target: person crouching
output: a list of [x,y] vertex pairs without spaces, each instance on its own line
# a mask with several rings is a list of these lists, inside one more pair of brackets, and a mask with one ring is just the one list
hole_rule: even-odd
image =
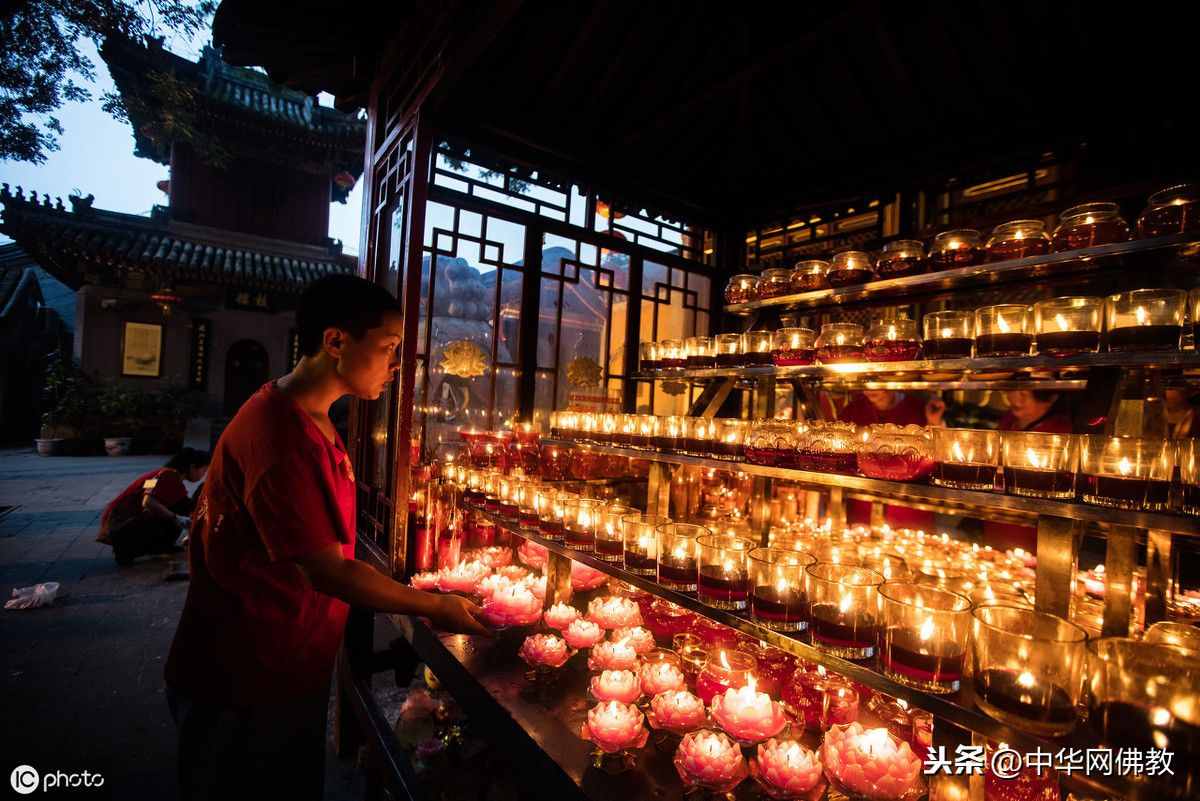
[[112,546],[114,558],[118,565],[129,565],[139,556],[155,553],[169,553],[181,550],[177,543],[190,527],[190,517],[198,491],[190,496],[183,481],[195,483],[203,480],[211,459],[209,452],[185,447],[164,465],[138,477],[106,506],[101,518],[101,527],[96,540]]

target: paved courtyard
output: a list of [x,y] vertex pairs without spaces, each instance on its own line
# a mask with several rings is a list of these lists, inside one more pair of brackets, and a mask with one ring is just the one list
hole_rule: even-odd
[[[42,772],[98,772],[105,777],[105,790],[73,790],[70,795],[87,798],[174,799],[175,734],[163,694],[162,668],[186,593],[187,583],[163,581],[171,559],[164,557],[143,558],[123,569],[114,564],[110,548],[94,541],[100,514],[105,504],[138,475],[166,461],[162,456],[41,458],[29,450],[0,450],[0,592],[7,600],[13,588],[45,581],[61,582],[60,599],[53,607],[26,611],[0,610],[0,693],[4,708],[0,775],[7,777],[16,765],[27,764]],[[353,765],[330,758],[325,795],[330,799],[353,798]]]

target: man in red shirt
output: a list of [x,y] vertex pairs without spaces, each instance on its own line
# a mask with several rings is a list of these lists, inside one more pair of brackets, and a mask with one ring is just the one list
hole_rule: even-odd
[[332,669],[350,604],[386,612],[423,615],[446,630],[485,635],[479,608],[463,598],[415,591],[355,559],[355,485],[349,457],[329,418],[329,407],[343,395],[377,400],[397,369],[403,322],[399,304],[385,289],[355,276],[336,275],[309,284],[301,298],[296,322],[303,358],[290,374],[265,385],[241,407],[218,441],[206,486],[195,512],[189,548],[191,578],[186,601],[166,666],[168,699],[179,733],[179,778],[182,799],[257,797],[320,799],[323,792],[326,715]]

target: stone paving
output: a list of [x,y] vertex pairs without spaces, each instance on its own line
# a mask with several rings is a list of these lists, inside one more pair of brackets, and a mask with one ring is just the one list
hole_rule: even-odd
[[[146,557],[123,569],[115,565],[109,547],[93,541],[103,506],[138,475],[166,461],[163,456],[41,458],[30,450],[0,450],[0,507],[16,507],[0,515],[0,592],[6,600],[14,588],[45,581],[61,582],[60,599],[53,607],[23,611],[0,610],[0,695],[3,711],[0,782],[20,763],[44,772],[98,772],[106,778],[101,790],[75,789],[70,794],[82,798],[175,799],[175,731],[164,699],[162,670],[186,592],[187,583],[163,581],[171,560],[167,557]],[[329,756],[326,786],[326,799],[353,799],[358,780],[352,764]]]

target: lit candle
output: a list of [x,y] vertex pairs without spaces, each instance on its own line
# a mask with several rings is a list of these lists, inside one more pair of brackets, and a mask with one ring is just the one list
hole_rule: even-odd
[[589,689],[593,698],[598,701],[619,701],[623,703],[630,704],[638,700],[642,692],[637,675],[631,670],[604,670],[591,678]]
[[474,560],[463,561],[451,568],[445,568],[438,572],[438,588],[444,592],[454,592],[466,594],[472,593],[479,582],[491,572],[490,568],[482,562]]
[[640,612],[636,603],[628,598],[617,596],[610,596],[593,599],[589,604],[587,618],[607,629],[613,629],[625,627],[640,626],[642,622]]
[[541,668],[559,668],[569,659],[571,652],[564,640],[556,635],[539,633],[526,637],[519,651],[519,655],[527,664],[536,669]]
[[632,670],[636,668],[638,661],[637,652],[625,641],[607,642],[599,642],[592,647],[587,665],[591,671],[613,670]]
[[666,730],[678,734],[684,734],[697,729],[704,725],[707,719],[704,705],[700,698],[681,688],[676,690],[667,690],[654,695],[651,700],[648,721],[653,728]]
[[750,762],[751,774],[768,796],[778,799],[819,798],[825,789],[825,782],[820,761],[816,754],[796,740],[772,738],[758,745],[756,758]]
[[714,792],[730,793],[747,775],[747,766],[740,747],[723,732],[702,729],[684,735],[676,752],[674,763],[682,781],[689,787],[702,787]]
[[526,540],[518,548],[518,558],[525,564],[535,569],[541,570],[545,567],[548,557],[548,550],[545,546]]
[[432,591],[437,589],[439,574],[435,571],[427,571],[414,574],[410,580],[410,583],[413,588],[425,591]]
[[564,638],[571,647],[577,649],[589,648],[600,642],[604,636],[604,630],[594,623],[584,619],[577,619],[569,624],[564,631]]
[[557,602],[544,612],[543,619],[546,625],[551,628],[558,630],[565,629],[579,617],[579,612],[573,607],[562,602]]
[[714,704],[714,699],[728,689],[744,687],[750,680],[750,674],[758,665],[752,655],[738,651],[720,650],[714,657],[707,660],[696,681],[696,693],[707,703]]
[[505,576],[497,573],[494,573],[485,577],[479,581],[475,588],[475,594],[485,600],[492,597],[498,590],[513,586],[514,582]]
[[645,628],[641,626],[614,628],[611,635],[614,641],[626,641],[635,651],[640,656],[645,655],[654,649],[656,644],[654,636]]
[[571,584],[574,591],[580,592],[594,589],[604,584],[608,579],[607,574],[580,562],[571,562]]
[[813,730],[823,730],[832,725],[849,723],[857,718],[859,710],[859,694],[851,683],[839,675],[826,673],[823,667],[819,666],[814,670],[797,669],[781,693],[781,699],[792,716],[804,727]]
[[521,581],[529,575],[529,570],[519,565],[507,565],[495,571],[500,575],[515,583]]
[[686,680],[679,666],[670,662],[663,661],[642,664],[639,670],[639,677],[642,691],[645,695],[652,696],[671,691],[685,690]]
[[547,579],[545,575],[534,576],[530,574],[520,581],[520,585],[526,588],[537,598],[539,602],[544,601],[547,587]]
[[911,794],[916,795],[922,788],[922,763],[907,743],[899,741],[883,728],[865,730],[855,721],[845,726],[834,726],[826,734],[820,751],[827,775],[839,791],[849,796],[870,799],[901,799]]
[[636,706],[615,701],[606,701],[598,704],[588,711],[587,718],[581,729],[581,737],[592,742],[604,753],[615,753],[632,748],[640,748],[645,745],[648,733],[643,724],[645,716]]
[[528,588],[521,584],[517,584],[497,590],[483,603],[483,611],[488,620],[498,627],[533,625],[541,617],[541,601]]
[[754,677],[750,676],[746,685],[738,689],[728,688],[724,694],[715,696],[712,703],[712,715],[714,720],[725,731],[744,745],[752,744],[777,735],[787,723],[787,717],[781,705],[765,693],[757,691]]

